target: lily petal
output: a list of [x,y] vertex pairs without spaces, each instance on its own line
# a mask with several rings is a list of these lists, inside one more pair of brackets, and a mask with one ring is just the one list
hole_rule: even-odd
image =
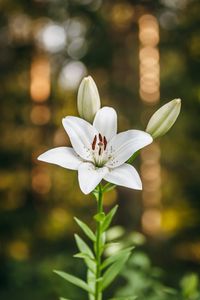
[[69,117],[65,117],[62,121],[64,128],[69,136],[72,145],[77,154],[87,161],[93,161],[93,159],[91,151],[91,146],[94,138],[97,133],[95,129],[91,124],[84,120],[80,118],[71,116],[67,116]]
[[114,168],[119,166],[126,162],[135,152],[151,143],[153,140],[150,134],[147,133],[143,131],[137,130],[127,130],[129,131],[122,132],[116,135],[110,142],[108,146],[111,150],[111,159],[105,164],[110,168]]
[[116,112],[113,108],[109,107],[104,107],[97,111],[93,124],[93,125],[96,129],[101,135],[106,137],[107,141],[111,140],[112,137],[116,135],[117,131],[117,116]]
[[38,160],[43,161],[49,163],[55,164],[60,166],[66,168],[73,170],[77,170],[79,168],[78,167],[82,161],[81,159],[71,147],[58,147],[49,150],[45,152],[38,157]]
[[79,184],[81,189],[84,194],[88,194],[95,189],[96,186],[100,183],[102,179],[108,171],[108,168],[105,167],[101,168],[95,168],[95,166],[91,163],[83,163],[79,166],[78,170],[78,174]]
[[109,173],[107,173],[104,177],[105,180],[114,184],[130,188],[138,190],[141,190],[142,188],[142,183],[139,175],[135,168],[131,165],[126,163],[114,169],[111,169]]

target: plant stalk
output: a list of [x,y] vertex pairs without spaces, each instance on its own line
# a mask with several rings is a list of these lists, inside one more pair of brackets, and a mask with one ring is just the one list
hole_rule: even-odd
[[[101,222],[98,222],[97,224],[96,237],[95,251],[96,257],[96,275],[95,294],[95,300],[102,300],[102,294],[99,287],[100,287],[100,283],[99,280],[101,276],[101,251]],[[97,213],[99,214],[103,212],[103,193],[101,185],[99,185],[98,195],[97,200]]]

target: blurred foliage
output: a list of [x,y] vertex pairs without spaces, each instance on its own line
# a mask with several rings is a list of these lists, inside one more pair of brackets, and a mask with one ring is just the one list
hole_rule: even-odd
[[177,294],[174,290],[164,286],[161,280],[162,271],[158,268],[152,266],[148,257],[148,256],[141,252],[134,252],[126,268],[122,274],[122,276],[126,279],[127,283],[123,288],[119,288],[116,296],[123,296],[135,294],[137,298],[143,300],[147,298],[151,300],[158,300],[162,299],[165,300],[172,299],[177,300]]
[[200,284],[199,279],[197,275],[198,274],[192,273],[187,275],[186,275],[182,278],[181,282],[182,296],[184,299],[199,299],[200,297]]
[[136,295],[138,300],[144,300],[148,298],[150,300],[173,300],[196,300],[200,299],[200,287],[198,275],[194,273],[188,274],[183,277],[180,282],[180,289],[175,289],[164,285],[163,281],[163,271],[159,268],[152,266],[149,257],[145,253],[137,251],[132,256],[126,268],[122,273],[122,277],[126,280],[126,284],[122,287],[117,289],[116,297],[121,297],[129,295]]
[[[150,300],[190,300],[194,299],[198,300],[200,297],[200,282],[197,273],[189,273],[179,278],[180,286],[172,287],[167,286],[165,282],[166,280],[166,272],[161,269],[161,268],[153,266],[149,256],[144,252],[143,248],[146,242],[145,238],[140,232],[130,232],[128,235],[121,226],[116,226],[109,229],[107,233],[107,240],[114,242],[113,246],[111,245],[107,252],[108,256],[112,256],[114,252],[128,245],[135,245],[132,255],[120,276],[126,281],[115,285],[114,289],[116,298],[134,296],[139,300],[144,300],[148,298]],[[170,273],[171,276],[174,275]]]
[[[126,273],[130,275],[124,289],[131,291],[132,280],[136,278],[138,286],[133,285],[141,296],[150,299],[178,299],[172,295],[166,294],[158,295],[164,286],[171,286],[177,290],[177,298],[189,300],[200,299],[198,278],[200,258],[200,223],[199,146],[200,128],[199,124],[200,106],[199,66],[200,58],[200,2],[196,0],[104,0],[60,0],[56,1],[44,0],[5,0],[0,2],[1,13],[0,18],[0,108],[1,112],[0,127],[1,132],[0,149],[0,234],[1,238],[0,251],[0,299],[36,299],[57,299],[60,294],[79,299],[84,297],[70,285],[64,284],[50,271],[54,268],[73,272],[83,278],[86,272],[78,260],[72,261],[71,256],[76,252],[72,234],[78,229],[73,219],[74,214],[94,227],[91,217],[95,211],[95,201],[89,196],[82,195],[78,187],[76,174],[57,167],[37,163],[36,158],[41,152],[54,146],[68,145],[69,141],[61,125],[61,118],[66,115],[77,114],[76,103],[76,92],[81,77],[88,73],[92,75],[98,85],[103,105],[110,105],[116,108],[119,113],[119,127],[120,131],[130,128],[145,128],[149,117],[158,106],[176,97],[182,98],[183,102],[182,113],[176,124],[167,136],[160,140],[162,172],[162,200],[159,204],[160,215],[153,213],[150,223],[157,217],[161,218],[161,232],[153,236],[145,231],[147,241],[141,252],[133,255]],[[160,28],[160,37],[159,48],[160,52],[161,100],[159,104],[150,106],[140,101],[139,90],[139,62],[138,17],[143,13],[150,13],[157,17]],[[126,233],[136,229],[142,232],[142,218],[144,207],[141,200],[141,193],[120,188],[117,192],[113,190],[106,196],[105,203],[106,211],[118,201],[120,206],[116,223],[122,225]],[[164,281],[161,273],[151,266],[149,257],[153,264],[164,270]],[[113,285],[112,295],[117,288]],[[135,165],[139,168],[139,158]]]

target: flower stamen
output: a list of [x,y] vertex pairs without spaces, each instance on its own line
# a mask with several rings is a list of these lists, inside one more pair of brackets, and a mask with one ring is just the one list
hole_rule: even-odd
[[99,141],[102,142],[103,142],[103,139],[101,134],[99,132]]
[[107,159],[106,158],[105,153],[107,145],[107,141],[106,137],[101,135],[101,133],[97,134],[99,135],[95,135],[93,141],[91,145],[93,151],[94,163],[98,167],[103,165]]
[[92,150],[95,150],[95,148],[97,140],[97,136],[95,134],[95,136],[92,143]]
[[103,140],[104,148],[104,152],[106,150],[107,142],[107,140],[105,136],[104,136]]

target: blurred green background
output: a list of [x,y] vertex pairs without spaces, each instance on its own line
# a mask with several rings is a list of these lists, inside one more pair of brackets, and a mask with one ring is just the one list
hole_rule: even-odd
[[[143,192],[134,191],[119,187],[105,196],[105,210],[109,210],[117,202],[120,206],[114,224],[123,227],[115,229],[117,233],[124,232],[126,242],[139,244],[128,265],[122,273],[122,277],[113,284],[105,297],[126,294],[137,294],[140,300],[200,299],[199,288],[200,240],[200,182],[199,178],[200,152],[200,90],[199,79],[200,45],[200,2],[193,0],[141,0],[136,1],[86,0],[5,0],[0,2],[1,11],[0,22],[0,94],[1,98],[0,179],[0,300],[16,299],[25,300],[53,300],[62,295],[74,299],[87,299],[84,294],[52,273],[52,269],[60,269],[69,271],[81,277],[85,277],[85,268],[79,260],[71,258],[76,251],[73,234],[79,230],[73,219],[74,215],[93,226],[92,217],[97,206],[94,199],[81,193],[78,186],[76,173],[54,166],[40,163],[35,159],[39,154],[52,147],[70,144],[61,124],[61,118],[67,115],[77,115],[76,100],[77,90],[81,79],[88,74],[92,75],[99,89],[102,105],[114,106],[118,113],[120,131],[132,128],[145,129],[148,119],[157,108],[171,99],[182,98],[182,112],[175,125],[167,135],[145,149],[135,163],[142,176],[144,184]],[[170,289],[165,293],[164,286],[170,287],[176,291]]]

